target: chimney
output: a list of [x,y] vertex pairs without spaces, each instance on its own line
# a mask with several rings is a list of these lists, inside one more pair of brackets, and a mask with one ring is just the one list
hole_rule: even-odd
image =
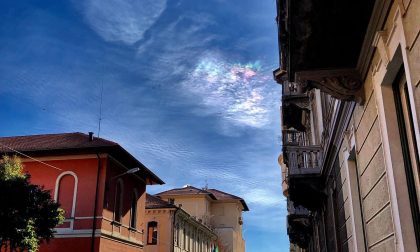
[[89,140],[90,142],[93,141],[93,134],[95,133],[91,132],[88,132],[89,136]]

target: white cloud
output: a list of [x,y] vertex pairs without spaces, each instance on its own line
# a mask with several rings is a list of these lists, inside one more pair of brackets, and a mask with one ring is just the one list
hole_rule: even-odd
[[253,189],[248,191],[244,193],[243,197],[246,198],[248,203],[258,204],[264,206],[264,207],[271,206],[276,206],[280,205],[283,197],[278,193],[280,192],[272,192],[272,191],[261,188],[255,188]]
[[101,36],[104,40],[114,42],[122,42],[128,44],[133,44],[143,38],[144,33],[156,22],[166,7],[166,0],[98,0],[87,0],[84,6],[84,14],[87,21],[93,30]]

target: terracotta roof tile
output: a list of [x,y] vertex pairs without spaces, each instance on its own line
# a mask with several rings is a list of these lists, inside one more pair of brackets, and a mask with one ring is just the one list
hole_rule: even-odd
[[243,199],[239,197],[222,191],[215,189],[209,189],[205,190],[213,194],[216,198],[216,199],[221,201],[226,200],[239,200],[243,206],[244,210],[245,211],[249,211],[249,209],[244,199]]
[[211,193],[201,189],[189,185],[181,188],[177,188],[166,191],[156,194],[157,195],[180,195],[207,195],[212,198],[215,199],[214,195],[211,194]]
[[181,188],[177,188],[166,191],[156,194],[156,195],[160,196],[181,195],[207,195],[214,200],[224,201],[227,200],[236,200],[240,201],[243,206],[244,210],[245,211],[249,211],[249,209],[246,203],[243,198],[215,189],[201,189],[188,185],[186,186]]
[[114,142],[101,138],[94,137],[93,141],[89,141],[89,135],[78,132],[73,133],[52,134],[36,135],[22,136],[4,137],[0,137],[0,152],[10,152],[10,148],[23,152],[31,151],[54,150],[77,149],[84,148],[107,147],[114,146],[118,146],[118,144]]
[[176,208],[176,206],[175,205],[168,202],[159,198],[159,197],[148,194],[146,194],[146,209],[165,208]]
[[0,137],[0,154],[13,154],[17,151],[26,154],[24,155],[39,156],[53,154],[91,153],[96,153],[100,152],[109,153],[126,163],[128,167],[138,167],[142,170],[141,174],[145,175],[145,180],[152,184],[164,184],[164,182],[127,151],[117,143],[102,138],[94,137],[92,141],[89,141],[89,135],[78,132],[72,133],[50,134],[22,136]]

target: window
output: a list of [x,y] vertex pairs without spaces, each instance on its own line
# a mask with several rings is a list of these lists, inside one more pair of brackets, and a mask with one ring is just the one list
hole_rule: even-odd
[[131,215],[130,224],[130,228],[136,229],[137,219],[137,205],[138,195],[137,190],[134,190],[132,194],[131,203]]
[[158,236],[157,222],[153,221],[148,223],[147,243],[149,245],[155,245],[157,244]]
[[175,229],[175,242],[176,246],[180,247],[179,246],[180,243],[179,238],[179,232],[180,232],[179,230],[180,226],[179,228],[179,223],[177,223]]
[[115,195],[114,214],[114,221],[120,223],[121,223],[122,213],[123,194],[123,185],[122,180],[118,180],[116,184]]
[[67,220],[74,217],[77,189],[77,182],[78,182],[76,174],[72,172],[64,172],[57,178],[56,183],[54,199],[59,203],[61,208],[65,211],[64,215]]
[[404,68],[402,67],[399,72],[395,81],[393,84],[393,91],[396,109],[398,125],[398,129],[400,134],[402,155],[407,183],[408,193],[412,215],[416,240],[418,247],[420,244],[420,209],[419,205],[420,197],[419,192],[417,191],[420,185],[420,165],[417,142],[415,136],[415,132],[410,102],[409,92]]
[[185,250],[187,247],[187,236],[186,229],[184,226],[183,233],[183,249]]

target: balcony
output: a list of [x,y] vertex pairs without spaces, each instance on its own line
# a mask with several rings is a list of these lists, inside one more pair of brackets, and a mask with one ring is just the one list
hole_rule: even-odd
[[282,87],[283,85],[283,99],[289,100],[290,99],[296,99],[303,98],[307,97],[306,90],[306,86],[305,86],[301,83],[284,81]]
[[307,133],[305,132],[299,131],[293,128],[285,130],[282,131],[282,135],[283,145],[286,146],[305,146],[309,139],[307,138],[309,137]]
[[300,247],[304,248],[308,247],[309,237],[312,231],[312,224],[308,209],[301,206],[295,206],[292,201],[288,200],[287,205],[288,209],[287,224],[288,224],[287,231],[291,242],[299,245]]
[[289,197],[296,205],[300,205],[310,210],[316,209],[325,196],[321,181],[321,174],[323,158],[322,150],[321,146],[314,146],[284,145],[283,149],[284,153],[284,161],[287,165],[288,169],[288,180],[289,190],[288,188]]
[[283,84],[282,105],[282,120],[283,128],[288,129],[292,128],[299,131],[306,131],[309,121],[310,117],[310,108],[309,97],[304,86],[300,84],[292,82],[286,82]]
[[320,175],[322,164],[322,146],[299,146],[287,145],[284,149],[286,153],[287,157],[287,162],[289,170],[289,178],[294,176],[307,175]]
[[309,211],[305,208],[303,206],[297,205],[294,204],[293,201],[289,200],[287,202],[287,208],[289,216],[298,217],[308,217],[309,215]]

